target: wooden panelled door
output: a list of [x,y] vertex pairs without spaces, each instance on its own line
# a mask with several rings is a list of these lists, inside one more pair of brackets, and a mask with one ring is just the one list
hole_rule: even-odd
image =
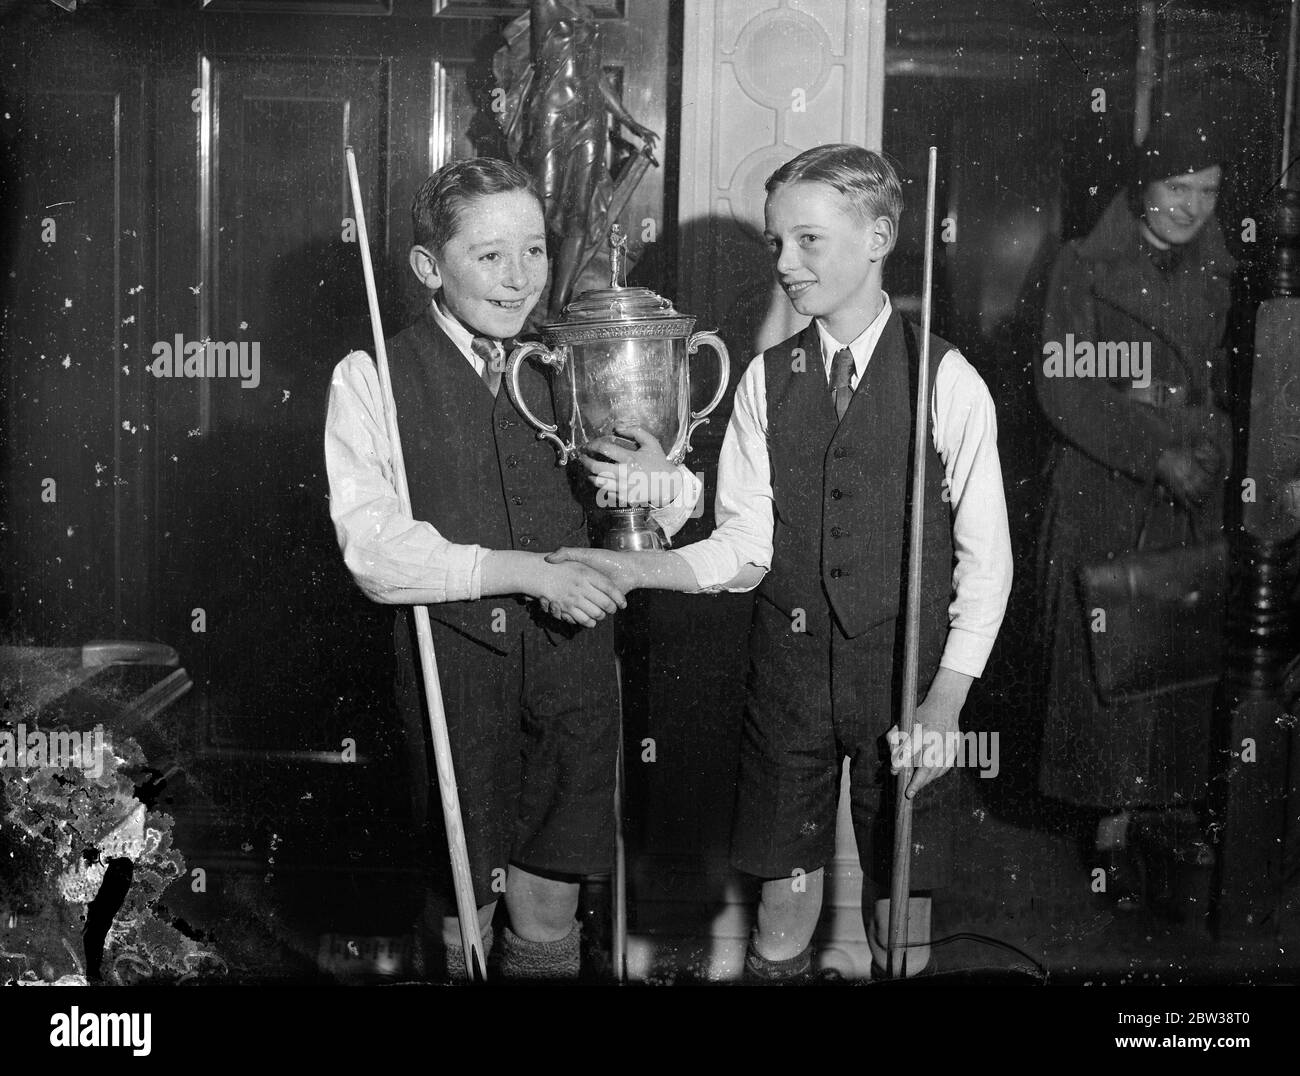
[[[266,752],[337,749],[343,736],[379,735],[365,725],[388,706],[392,613],[364,601],[342,566],[328,511],[321,436],[331,369],[353,347],[372,347],[344,164],[345,146],[356,148],[387,333],[403,328],[420,300],[407,264],[410,198],[433,166],[492,147],[491,58],[503,28],[525,5],[433,0],[310,2],[127,0],[64,11],[49,3],[0,3],[2,201],[3,529],[5,627],[9,635],[47,645],[75,645],[97,636],[155,639],[176,646],[207,702],[213,741]],[[619,72],[629,108],[658,131],[665,130],[668,26],[651,4],[598,4],[607,63]],[[208,339],[245,358],[243,377],[156,377],[146,369],[162,349]],[[663,220],[663,172],[653,169],[628,213]]]

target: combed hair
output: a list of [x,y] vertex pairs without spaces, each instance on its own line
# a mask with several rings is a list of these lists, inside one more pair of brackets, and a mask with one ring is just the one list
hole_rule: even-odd
[[779,167],[766,181],[765,190],[769,194],[780,185],[796,182],[820,182],[831,186],[849,199],[863,223],[882,217],[890,219],[896,232],[903,208],[902,188],[896,170],[885,157],[866,148],[850,144],[826,144],[806,150]]
[[439,254],[456,233],[461,213],[466,205],[480,197],[517,190],[526,190],[540,201],[534,181],[527,173],[507,161],[484,157],[478,157],[447,164],[428,177],[418,190],[411,206],[414,243]]

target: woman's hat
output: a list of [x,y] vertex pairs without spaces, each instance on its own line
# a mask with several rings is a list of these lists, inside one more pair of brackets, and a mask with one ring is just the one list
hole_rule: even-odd
[[1136,149],[1135,178],[1138,191],[1150,182],[1199,171],[1217,164],[1222,165],[1227,155],[1226,143],[1221,130],[1223,125],[1211,101],[1203,92],[1173,96],[1164,110],[1153,115],[1152,126],[1143,144]]

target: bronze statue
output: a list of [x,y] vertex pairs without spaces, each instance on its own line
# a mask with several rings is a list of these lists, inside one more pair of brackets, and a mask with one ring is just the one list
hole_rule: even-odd
[[[504,122],[510,157],[535,177],[544,202],[548,229],[558,242],[546,315],[556,320],[575,291],[585,268],[594,261],[604,261],[605,236],[653,159],[651,152],[659,137],[627,112],[603,71],[598,23],[588,7],[577,0],[531,0],[529,12],[514,20],[505,30],[506,46],[497,51],[493,70],[506,92]],[[607,165],[610,115],[642,140],[643,146],[615,182]],[[603,277],[599,265],[591,268]]]

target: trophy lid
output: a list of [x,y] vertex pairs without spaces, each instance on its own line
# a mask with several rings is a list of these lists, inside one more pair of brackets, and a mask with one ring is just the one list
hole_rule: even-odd
[[553,330],[575,325],[602,323],[638,322],[689,318],[674,309],[671,301],[644,287],[627,287],[623,281],[627,238],[616,222],[611,229],[609,237],[611,272],[610,285],[605,288],[588,290],[565,306],[562,321],[542,328]]
[[674,318],[680,316],[669,300],[644,287],[612,287],[587,291],[566,306],[564,310],[564,323],[579,322],[641,320],[649,318]]

